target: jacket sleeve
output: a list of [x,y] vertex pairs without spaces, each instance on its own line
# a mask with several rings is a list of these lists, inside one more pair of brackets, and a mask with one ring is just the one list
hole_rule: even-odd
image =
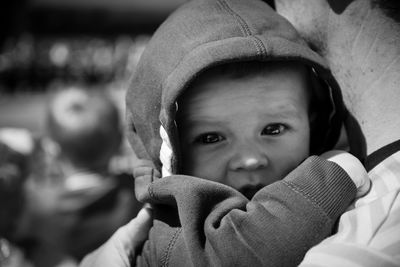
[[[303,258],[307,250],[331,234],[336,220],[346,209],[354,198],[356,193],[356,187],[343,169],[333,163],[314,156],[307,159],[284,179],[263,188],[250,201],[235,190],[225,185],[193,177],[177,175],[156,180],[149,185],[146,193],[142,192],[140,200],[163,206],[157,206],[159,216],[155,221],[148,240],[138,261],[138,265],[179,266],[297,266]],[[167,218],[177,210],[179,222]]]

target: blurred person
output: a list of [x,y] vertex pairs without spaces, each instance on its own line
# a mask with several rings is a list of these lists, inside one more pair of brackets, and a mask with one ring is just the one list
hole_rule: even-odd
[[[46,129],[49,143],[52,145],[66,176],[80,172],[90,172],[102,174],[108,174],[109,170],[109,163],[111,159],[119,150],[122,138],[122,132],[118,110],[114,103],[104,92],[91,91],[78,88],[79,87],[70,87],[55,93],[50,101],[46,121]],[[74,182],[85,182],[79,179]]]
[[[113,173],[110,169],[110,161],[120,148],[122,137],[122,128],[117,107],[104,91],[88,90],[77,87],[69,87],[55,92],[48,105],[46,121],[46,136],[43,140],[43,148],[45,152],[47,170],[29,180],[28,187],[29,207],[24,231],[26,239],[32,242],[29,252],[36,266],[54,266],[67,262],[74,265],[86,254],[99,246],[113,234],[117,228],[126,223],[136,215],[141,206],[134,196],[134,185],[132,175],[124,173]],[[51,177],[41,177],[41,174],[47,175]]]

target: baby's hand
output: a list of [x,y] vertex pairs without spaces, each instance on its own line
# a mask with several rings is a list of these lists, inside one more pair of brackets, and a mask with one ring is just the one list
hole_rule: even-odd
[[135,163],[133,167],[133,174],[135,181],[135,194],[136,198],[140,201],[147,195],[148,191],[148,186],[155,180],[161,178],[161,173],[155,168],[153,163],[151,162],[153,161],[142,159],[138,159]]
[[368,193],[371,186],[371,182],[367,173],[361,162],[354,156],[347,152],[338,150],[332,150],[321,154],[321,157],[329,161],[334,162],[343,168],[353,181],[357,187],[357,191],[356,198],[361,197]]
[[133,175],[135,179],[139,178],[140,177],[148,175],[153,176],[157,178],[161,178],[161,174],[154,166],[153,162],[149,160],[143,159],[138,159],[135,163],[133,167]]

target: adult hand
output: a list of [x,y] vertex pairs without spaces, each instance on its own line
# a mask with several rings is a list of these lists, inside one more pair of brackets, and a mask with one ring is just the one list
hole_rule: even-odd
[[135,263],[135,259],[139,250],[146,239],[147,239],[150,228],[152,225],[152,213],[151,208],[145,207],[138,213],[137,217],[133,219],[127,224],[119,228],[108,241],[99,248],[85,257],[79,267],[129,267]]

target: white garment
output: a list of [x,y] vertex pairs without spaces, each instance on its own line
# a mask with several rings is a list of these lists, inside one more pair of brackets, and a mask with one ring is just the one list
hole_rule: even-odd
[[372,182],[372,187],[370,192],[364,197],[357,200],[349,210],[342,215],[340,219],[337,233],[321,242],[321,243],[309,250],[300,266],[329,266],[364,267],[369,266],[373,267],[400,266],[400,151],[387,158],[375,167],[368,173]]

